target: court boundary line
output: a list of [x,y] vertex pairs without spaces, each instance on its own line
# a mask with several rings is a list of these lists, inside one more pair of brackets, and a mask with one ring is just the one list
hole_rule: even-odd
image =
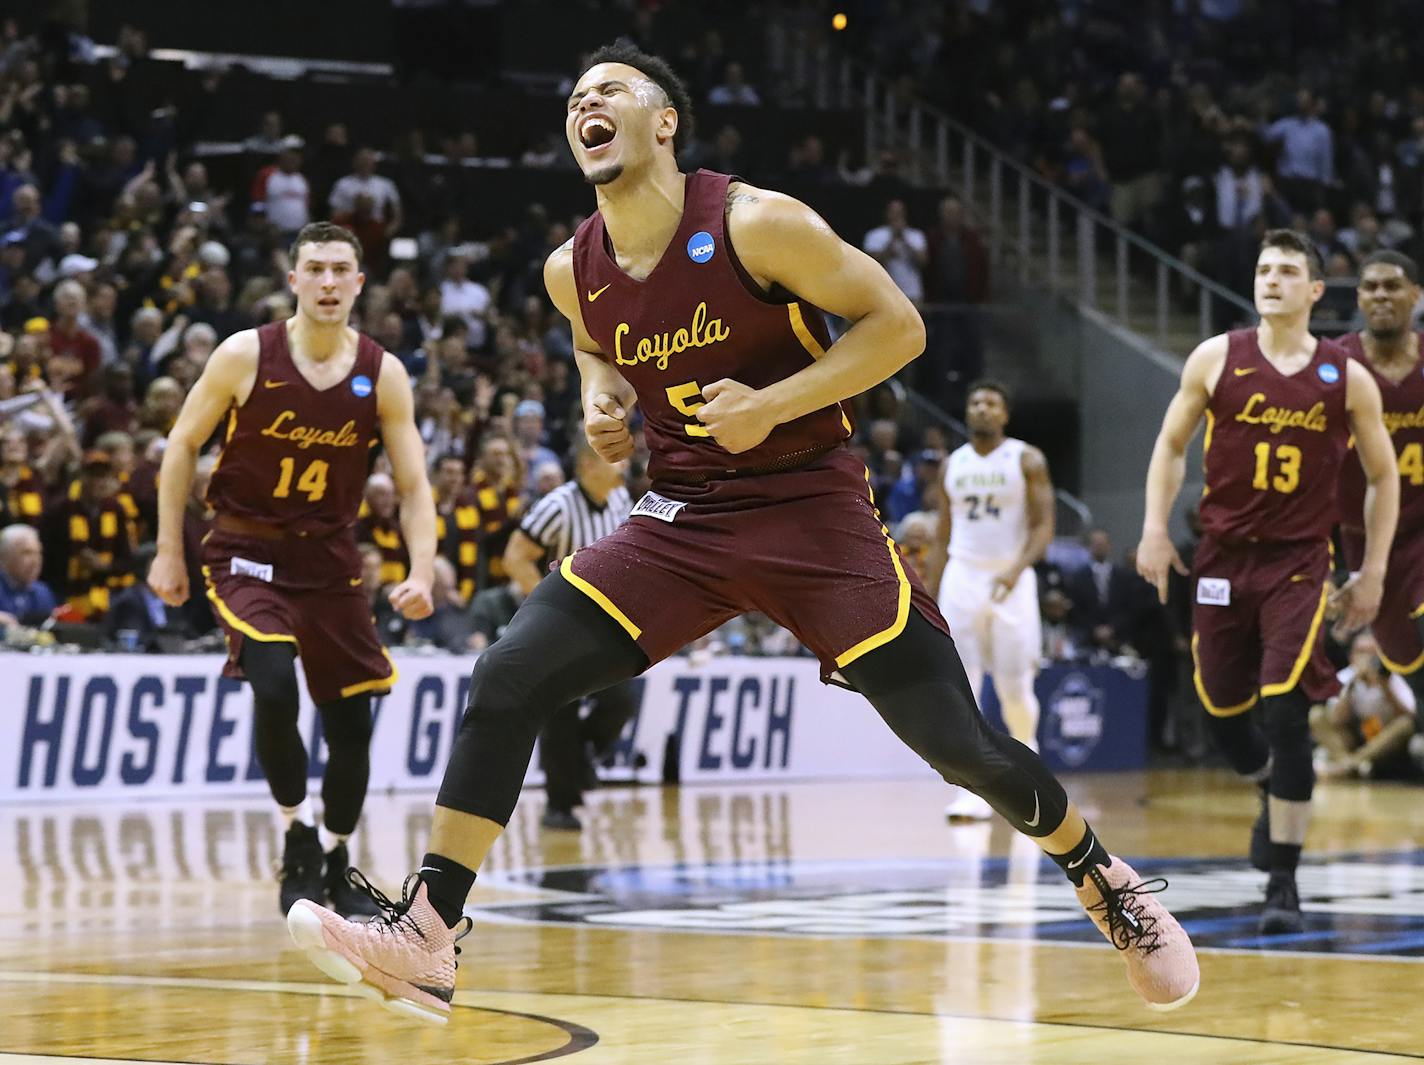
[[[141,976],[136,974],[53,971],[0,970],[0,983],[55,984],[94,984],[133,988],[165,988],[267,994],[293,994],[314,997],[344,997],[360,1003],[367,1000],[353,988],[334,982],[261,981],[206,977]],[[527,1065],[571,1056],[598,1044],[601,1039],[596,1031],[581,1023],[544,1015],[481,1005],[476,1003],[453,1001],[451,1005],[479,1012],[490,1013],[542,1022],[561,1030],[568,1039],[563,1046],[533,1055],[503,1060],[491,1065]],[[93,1055],[33,1054],[29,1056],[72,1057],[78,1060],[120,1061],[125,1059]],[[152,1065],[211,1065],[203,1062],[160,1061]],[[30,1054],[0,1049],[0,1065],[7,1054]],[[489,991],[478,994],[551,994]],[[148,1065],[149,1059],[134,1059],[137,1065]]]
[[[1296,1047],[1411,1060],[1424,1060],[1424,1054],[1319,1043],[1261,1039],[1248,1036],[1054,1020],[1045,1020],[875,1007],[854,1007],[652,995],[602,994],[573,991],[528,991],[466,988],[457,990],[454,1007],[551,1022],[560,1027],[577,1022],[563,1022],[541,1015],[458,1001],[462,997],[478,995],[499,996],[554,997],[695,1005],[708,1007],[731,1006],[780,1010],[797,1010],[988,1022],[1019,1026],[1093,1030],[1223,1041],[1266,1047]],[[135,974],[0,970],[0,982],[27,983],[94,984],[133,987],[161,987],[318,996],[328,995],[364,1001],[353,989],[336,983],[244,980],[202,977],[139,976]],[[548,1054],[505,1061],[496,1065],[519,1065],[552,1059]],[[53,1057],[73,1057],[77,1060],[123,1060],[81,1055],[45,1055]],[[153,1065],[207,1065],[200,1062],[157,1062]],[[569,1056],[560,1052],[553,1057]]]

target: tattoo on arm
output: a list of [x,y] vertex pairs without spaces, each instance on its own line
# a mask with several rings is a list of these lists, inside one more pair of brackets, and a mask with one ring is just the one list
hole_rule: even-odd
[[726,205],[728,211],[732,210],[737,204],[759,202],[759,197],[749,193],[739,191],[735,192],[728,191]]

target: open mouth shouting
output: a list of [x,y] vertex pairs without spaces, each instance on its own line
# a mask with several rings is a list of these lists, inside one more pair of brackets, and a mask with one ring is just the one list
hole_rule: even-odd
[[577,135],[587,154],[595,156],[605,151],[615,138],[618,131],[610,118],[604,114],[592,113],[580,119],[577,128]]

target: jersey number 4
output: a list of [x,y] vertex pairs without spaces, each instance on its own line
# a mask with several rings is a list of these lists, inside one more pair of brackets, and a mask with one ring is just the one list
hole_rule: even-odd
[[983,516],[997,519],[1000,515],[1000,511],[996,504],[992,495],[985,496],[982,500],[982,516],[981,512],[981,497],[974,495],[969,495],[965,497],[968,506],[967,520],[978,521]]
[[1299,448],[1293,445],[1283,444],[1275,448],[1276,471],[1272,477],[1272,449],[1269,443],[1262,442],[1254,445],[1255,469],[1252,485],[1255,490],[1264,491],[1273,488],[1280,493],[1292,493],[1299,485],[1302,454]]
[[[326,492],[329,463],[320,459],[311,461],[296,483],[297,490],[305,493],[309,502],[316,502],[323,498]],[[278,482],[273,492],[274,498],[287,498],[291,495],[292,482],[295,471],[295,458],[285,457],[280,460],[280,473]]]
[[1406,480],[1412,486],[1419,486],[1424,485],[1424,450],[1419,442],[1414,442],[1407,445],[1398,455],[1398,467],[1401,479]]

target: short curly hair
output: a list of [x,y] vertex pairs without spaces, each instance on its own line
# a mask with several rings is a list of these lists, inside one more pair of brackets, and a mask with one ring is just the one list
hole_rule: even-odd
[[620,37],[614,43],[600,47],[590,55],[584,72],[601,63],[616,63],[636,68],[663,91],[671,107],[678,113],[678,125],[673,140],[674,152],[680,152],[691,138],[695,126],[691,97],[684,83],[663,58],[644,51],[628,37]]

